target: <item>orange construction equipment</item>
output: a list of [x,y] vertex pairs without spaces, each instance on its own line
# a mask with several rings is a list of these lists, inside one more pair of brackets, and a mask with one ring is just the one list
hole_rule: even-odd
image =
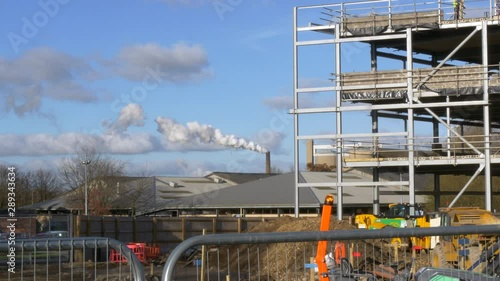
[[[327,252],[327,241],[318,241],[317,252],[315,260],[318,267],[319,281],[329,281],[330,279],[328,275],[328,270],[327,266],[325,262],[325,256]],[[322,207],[322,212],[320,226],[320,231],[328,231],[330,227],[331,214],[334,201],[334,198],[332,194],[328,194],[325,198],[324,203]]]

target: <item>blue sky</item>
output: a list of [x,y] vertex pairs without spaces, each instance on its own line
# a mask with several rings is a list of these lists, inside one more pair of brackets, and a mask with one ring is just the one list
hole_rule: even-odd
[[[0,6],[1,25],[0,62],[0,93],[1,105],[0,155],[2,163],[18,165],[22,169],[45,167],[55,168],[62,158],[74,156],[79,146],[96,145],[101,152],[128,161],[130,170],[159,174],[176,174],[197,175],[209,171],[240,171],[263,172],[264,156],[258,152],[230,147],[233,140],[250,149],[260,150],[248,142],[257,143],[273,153],[273,165],[288,170],[293,160],[293,121],[287,113],[292,101],[292,6],[307,4],[311,1],[243,0],[239,1],[171,0],[96,1],[58,0],[35,1],[1,1]],[[311,81],[328,78],[325,72],[322,77],[311,77]]]
[[[17,164],[21,169],[56,168],[61,159],[74,156],[79,147],[94,146],[102,153],[127,161],[129,172],[162,175],[202,175],[209,171],[264,172],[264,155],[258,152],[271,150],[273,165],[287,172],[293,163],[293,119],[287,112],[292,106],[292,7],[317,3],[311,1],[243,0],[145,0],[111,1],[46,0],[17,2],[9,0],[0,2],[0,43],[0,161],[6,164]],[[332,46],[318,46],[301,52],[300,86],[327,86],[334,66]],[[356,42],[343,49],[344,71],[369,71],[368,46]],[[333,133],[334,115],[303,117],[301,134]],[[368,113],[348,114],[344,129],[346,133],[370,132],[370,122],[360,122]],[[321,93],[302,97],[301,102],[304,106],[333,106],[333,97]],[[402,121],[389,121],[382,125],[382,131],[390,129],[401,132]]]

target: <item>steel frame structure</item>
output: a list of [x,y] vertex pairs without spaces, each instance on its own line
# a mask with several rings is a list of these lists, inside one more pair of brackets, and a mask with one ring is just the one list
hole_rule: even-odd
[[[425,166],[429,172],[445,166],[461,173],[465,170],[475,169],[469,181],[450,205],[454,205],[458,198],[478,175],[483,174],[485,178],[484,192],[485,198],[485,209],[492,210],[492,188],[491,184],[492,166],[500,163],[500,156],[491,154],[490,137],[491,129],[500,127],[500,120],[490,115],[492,105],[496,108],[500,100],[493,99],[490,91],[491,71],[500,68],[491,61],[500,58],[500,53],[491,46],[500,46],[496,37],[500,32],[499,16],[493,16],[493,6],[491,2],[482,8],[490,13],[486,17],[449,20],[447,16],[453,13],[447,1],[424,2],[413,0],[410,11],[393,5],[392,0],[377,0],[326,5],[295,7],[293,13],[293,107],[290,111],[294,119],[295,215],[299,217],[299,205],[298,188],[307,186],[336,187],[337,219],[343,219],[343,187],[364,186],[373,186],[373,212],[379,214],[379,186],[407,185],[410,205],[415,204],[415,169]],[[371,45],[371,74],[378,75],[377,57],[401,60],[405,66],[399,71],[403,73],[406,81],[389,77],[387,83],[376,80],[350,84],[342,70],[343,66],[341,52],[344,43],[362,42]],[[301,141],[314,139],[331,140],[337,154],[336,165],[337,176],[336,182],[308,183],[299,183],[301,162],[299,149]],[[334,50],[334,86],[299,88],[299,49],[319,45],[331,45]],[[426,88],[428,84],[437,82],[439,74],[446,71],[447,67],[456,67],[458,73],[460,65],[450,63],[451,59],[476,65],[464,71],[479,73],[481,82],[471,100],[457,98],[460,94],[441,94]],[[420,155],[418,136],[414,125],[417,121],[431,122],[433,126],[432,143],[438,143],[440,125],[445,131],[443,150],[432,157]],[[334,134],[301,135],[299,117],[304,115],[330,113],[335,115]],[[343,128],[343,113],[367,111],[371,114],[371,132],[356,134],[345,134]],[[370,159],[351,161],[343,157],[346,141],[355,138],[369,140],[373,153]],[[397,89],[405,93],[403,99],[381,99],[345,101],[343,92],[356,91],[376,92],[389,89]],[[300,108],[299,97],[302,93],[329,92],[335,99],[335,107]],[[396,157],[379,157],[377,149],[381,137],[398,137],[404,139],[404,155]],[[369,167],[373,172],[373,181],[352,184],[343,181],[343,168],[352,168]],[[379,182],[379,168],[406,167],[409,181]],[[379,121],[381,117],[405,121],[404,132],[379,133]],[[300,12],[319,9],[322,16],[327,15],[326,24],[311,23],[307,26],[298,26],[302,21]],[[484,130],[479,143],[472,141],[454,127],[456,125],[480,125]],[[426,40],[436,41],[438,37],[458,32],[462,35],[441,50],[420,43]],[[357,34],[351,30],[363,25],[363,17],[373,22],[371,27],[374,31],[380,21],[384,21],[385,30],[371,34]],[[472,118],[457,116],[456,112],[472,106],[478,108],[476,117]],[[419,18],[425,12],[436,18],[431,27],[419,25]],[[299,40],[301,34],[307,32],[331,36],[325,39]],[[413,68],[416,63],[432,65],[423,77],[417,76],[420,70]],[[396,49],[406,55],[389,54],[380,51],[381,47]],[[467,88],[458,85],[466,78],[456,75],[457,92]],[[431,61],[418,58],[417,53],[432,55]],[[451,140],[460,141],[462,148],[460,154]],[[398,16],[410,14],[407,24]],[[435,194],[437,205],[439,205],[439,186]],[[474,51],[474,59],[464,56]],[[361,15],[364,6],[368,12]],[[405,28],[396,28],[397,23]],[[465,147],[469,152],[463,154]]]

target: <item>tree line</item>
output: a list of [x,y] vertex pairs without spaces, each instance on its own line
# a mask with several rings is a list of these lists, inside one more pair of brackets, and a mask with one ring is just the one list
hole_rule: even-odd
[[73,157],[65,158],[58,163],[56,170],[46,169],[41,168],[33,171],[27,171],[20,167],[8,165],[4,163],[0,163],[0,202],[0,209],[7,209],[8,199],[8,189],[9,167],[15,167],[15,197],[16,207],[21,207],[49,200],[60,196],[64,194],[69,194],[67,199],[79,208],[83,209],[84,201],[84,189],[82,188],[86,182],[89,186],[88,192],[89,204],[89,208],[92,203],[92,213],[97,214],[105,213],[105,211],[99,209],[108,209],[109,205],[107,201],[109,194],[105,190],[110,189],[102,179],[125,176],[126,162],[98,153],[95,149],[86,149],[79,152]]

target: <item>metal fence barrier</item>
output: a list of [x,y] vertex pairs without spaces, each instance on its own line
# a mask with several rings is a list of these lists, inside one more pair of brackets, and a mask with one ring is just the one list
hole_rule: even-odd
[[[9,244],[9,240],[0,241],[0,280],[140,280],[145,280],[144,268],[134,253],[123,243],[113,239],[94,237],[84,237],[80,238],[23,239],[17,239]],[[114,250],[120,257],[120,261],[113,264],[110,260],[110,254]]]
[[[423,281],[441,275],[446,277],[439,280],[500,280],[500,241],[496,235],[500,235],[500,225],[462,226],[426,228],[389,228],[377,230],[357,229],[325,231],[228,234],[218,234],[193,237],[184,241],[171,252],[163,270],[162,281],[179,280],[303,280],[318,280],[317,265],[313,262],[318,241],[328,241],[330,252],[325,258],[329,271],[330,280],[416,280]],[[406,242],[411,237],[430,237],[440,237],[440,243],[434,246],[442,250],[450,251],[443,257],[435,247],[433,250],[410,247]],[[190,263],[181,263],[180,259],[188,252],[203,247],[201,256]],[[444,249],[445,241],[457,241],[456,247],[450,249],[450,244]],[[449,263],[443,262],[452,255],[454,260]],[[401,243],[394,244],[395,239]],[[437,262],[442,264],[433,267]],[[437,267],[446,268],[442,270]]]
[[[317,265],[314,261],[317,251],[318,241],[328,241],[329,253],[324,257],[329,271],[323,275],[334,281],[362,280],[427,281],[440,276],[447,280],[475,280],[496,281],[500,279],[500,225],[471,225],[455,227],[418,228],[390,228],[378,230],[356,229],[325,231],[223,234],[197,236],[186,240],[171,252],[163,270],[162,280],[227,280],[318,280]],[[143,265],[126,245],[113,239],[94,237],[43,239],[16,239],[14,245],[9,245],[8,240],[0,242],[0,280],[149,280],[156,280],[151,277],[145,278]],[[410,237],[426,237],[431,236],[441,238],[432,250],[411,248],[408,242]],[[456,241],[451,249],[445,249],[446,241]],[[187,262],[182,263],[178,260],[186,257],[186,252],[192,258]],[[193,255],[198,247],[202,247],[202,256]],[[119,259],[111,261],[113,251],[119,254]],[[445,262],[453,256],[450,263]]]

